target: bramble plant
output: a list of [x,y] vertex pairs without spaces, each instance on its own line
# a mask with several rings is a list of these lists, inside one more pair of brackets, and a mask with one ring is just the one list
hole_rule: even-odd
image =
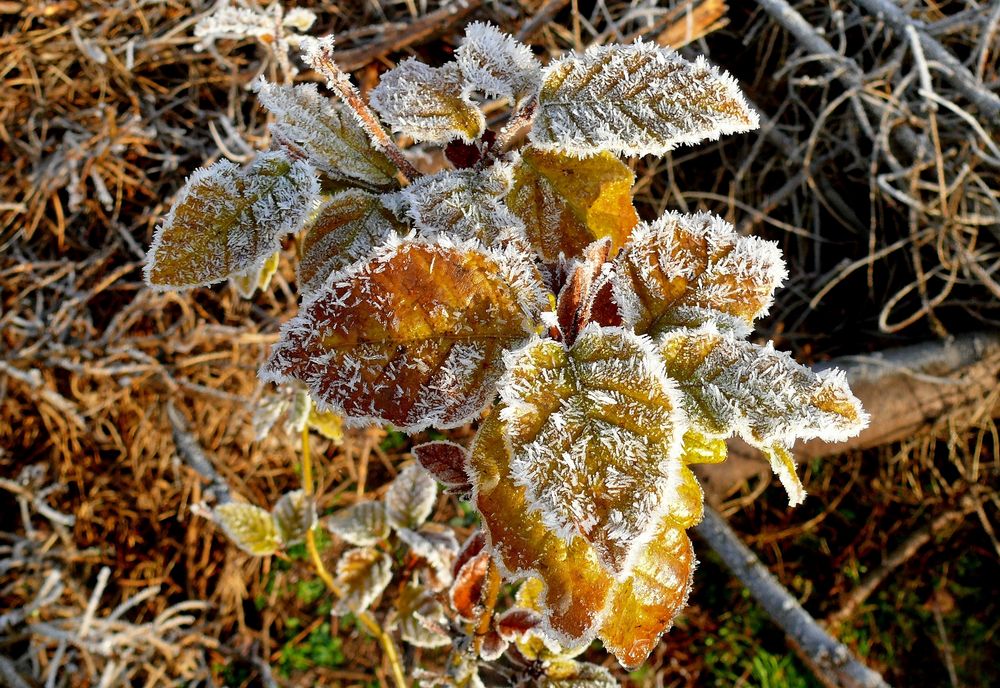
[[[381,502],[360,503],[324,523],[353,546],[324,580],[341,598],[334,613],[354,612],[379,637],[401,682],[393,643],[367,610],[393,579],[393,541],[406,548],[424,568],[409,569],[387,626],[418,647],[453,646],[444,675],[424,674],[429,683],[480,686],[479,667],[507,653],[506,681],[536,678],[544,685],[614,685],[605,669],[571,660],[598,637],[626,669],[640,666],[686,601],[696,560],[686,531],[702,519],[703,493],[689,466],[725,460],[727,438],[736,434],[764,452],[795,505],[805,497],[789,448],[799,438],[839,440],[860,432],[868,420],[840,372],[815,373],[781,352],[745,340],[787,274],[778,249],[772,242],[737,235],[729,223],[709,213],[667,213],[652,222],[641,222],[632,203],[633,174],[619,156],[662,155],[679,145],[751,130],[759,123],[732,79],[702,59],[690,63],[668,49],[644,43],[596,47],[541,65],[528,48],[488,24],[471,24],[452,61],[435,68],[409,58],[383,75],[367,102],[335,63],[332,39],[301,39],[305,62],[325,77],[340,103],[321,95],[316,86],[255,83],[261,104],[273,114],[272,147],[243,169],[225,160],[193,174],[158,230],[146,264],[146,280],[155,288],[187,288],[235,278],[245,294],[267,283],[285,235],[301,233],[297,277],[303,301],[260,372],[261,379],[308,390],[320,412],[338,414],[348,426],[387,424],[409,433],[482,421],[470,449],[439,441],[413,448],[419,464],[404,469]],[[305,446],[303,491],[284,496],[273,513],[237,503],[217,507],[214,515],[241,547],[261,555],[303,537],[315,552],[310,464]],[[449,529],[426,523],[436,492],[425,468],[455,494],[467,494],[483,526],[461,549]],[[421,176],[381,123],[419,143],[441,145],[453,168]],[[489,129],[480,105],[485,98],[507,101],[512,112],[498,132]],[[521,583],[513,606],[501,614],[496,609],[501,581]]]

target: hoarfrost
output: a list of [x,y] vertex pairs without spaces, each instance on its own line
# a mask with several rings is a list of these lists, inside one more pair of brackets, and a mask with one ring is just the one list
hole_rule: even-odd
[[367,547],[348,550],[343,554],[337,565],[335,583],[345,594],[337,602],[330,613],[341,616],[350,613],[358,613],[367,609],[384,590],[392,578],[392,560],[388,555],[372,548]]
[[364,501],[342,510],[325,518],[323,522],[326,528],[349,543],[356,546],[370,546],[388,537],[390,530],[384,505],[379,501]]
[[402,529],[416,529],[426,521],[432,511],[437,495],[436,483],[429,473],[417,464],[411,464],[401,471],[389,488],[385,496],[385,508],[389,524],[398,531]]
[[467,27],[465,37],[454,55],[467,83],[490,97],[507,97],[516,105],[534,96],[538,90],[541,78],[541,66],[528,47],[490,24],[475,21]]
[[571,54],[549,64],[544,70],[537,114],[529,138],[539,148],[559,151],[581,157],[602,151],[613,151],[621,155],[663,155],[679,145],[695,143],[705,139],[717,139],[720,135],[748,131],[758,127],[758,116],[747,104],[733,78],[711,65],[701,56],[692,64],[670,49],[640,42],[630,45],[593,46],[583,54]]

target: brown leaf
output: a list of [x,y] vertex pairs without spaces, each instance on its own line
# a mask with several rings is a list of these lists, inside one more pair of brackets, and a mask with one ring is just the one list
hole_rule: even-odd
[[468,450],[454,443],[446,441],[435,441],[414,446],[411,451],[420,465],[434,476],[438,481],[446,486],[448,492],[452,494],[466,494],[471,490],[471,486],[465,465],[468,457]]

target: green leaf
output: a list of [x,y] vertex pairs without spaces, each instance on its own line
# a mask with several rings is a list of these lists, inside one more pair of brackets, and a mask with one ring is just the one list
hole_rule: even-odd
[[277,527],[271,513],[259,507],[245,503],[231,502],[213,508],[213,518],[223,529],[231,541],[246,552],[256,556],[263,556],[274,554],[283,544]]
[[175,288],[182,289],[211,284],[258,266],[280,249],[280,238],[301,228],[319,188],[315,173],[307,163],[289,160],[283,152],[266,152],[258,155],[248,167],[242,168],[228,161],[221,161],[195,172],[177,196],[170,211],[156,231],[144,270],[145,280],[150,287],[161,289]]

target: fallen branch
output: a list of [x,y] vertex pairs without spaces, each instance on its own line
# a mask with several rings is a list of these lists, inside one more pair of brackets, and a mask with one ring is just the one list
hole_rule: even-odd
[[[1000,333],[966,335],[947,342],[935,342],[894,349],[872,355],[846,357],[815,366],[816,371],[838,367],[845,371],[853,391],[871,415],[871,425],[856,437],[839,443],[827,443],[815,440],[796,443],[792,451],[799,461],[873,447],[913,436],[927,429],[944,418],[958,418],[964,426],[975,424],[987,416],[1000,417],[1000,396],[996,382],[1000,376]],[[741,440],[735,439],[729,442],[729,459],[721,464],[697,467],[708,498],[716,504],[750,478],[767,476],[769,469],[758,451]]]
[[721,516],[710,507],[706,506],[705,519],[694,529],[723,560],[726,565],[770,616],[806,654],[813,666],[823,672],[822,681],[844,688],[872,688],[888,686],[881,675],[866,666],[845,646],[826,632],[768,570],[755,554],[742,542]]

